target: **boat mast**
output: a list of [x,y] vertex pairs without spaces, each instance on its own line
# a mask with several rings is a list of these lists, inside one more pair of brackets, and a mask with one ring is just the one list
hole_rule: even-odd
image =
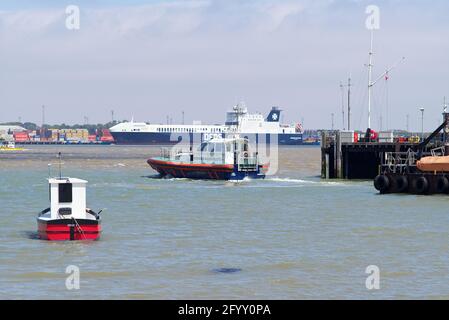
[[374,28],[372,28],[371,31],[370,51],[369,54],[368,75],[369,80],[368,81],[368,128],[371,128],[371,99],[373,83],[372,84],[372,79],[373,55],[373,44]]
[[344,100],[344,88],[348,87],[346,88],[348,89],[347,94],[347,118],[348,116],[347,122],[348,126],[348,130],[350,130],[350,112],[351,92],[351,75],[349,75],[348,79],[348,83],[345,85],[343,85],[340,81],[340,85],[342,96],[342,106],[343,126],[343,130],[345,130],[345,118],[344,105],[345,107]]
[[345,112],[344,108],[345,110],[344,95],[344,87],[341,81],[340,83],[341,92],[342,100],[342,129],[345,130]]
[[347,110],[348,116],[348,130],[350,130],[350,106],[351,90],[351,76],[349,76],[348,81],[348,112]]
[[371,113],[372,93],[372,89],[375,84],[381,79],[386,76],[401,63],[405,60],[405,57],[403,57],[392,67],[388,69],[380,76],[375,80],[374,81],[372,80],[373,58],[373,43],[374,29],[371,29],[371,39],[369,57],[369,61],[368,68],[369,72],[368,89],[368,128],[371,129]]

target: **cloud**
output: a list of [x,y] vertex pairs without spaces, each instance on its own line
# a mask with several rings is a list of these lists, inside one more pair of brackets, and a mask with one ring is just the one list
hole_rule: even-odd
[[193,31],[200,25],[204,10],[210,6],[210,1],[203,1],[196,0],[192,1],[167,2],[131,7],[116,7],[104,9],[88,9],[86,25],[95,28],[99,27],[102,31],[115,32],[121,35],[133,34],[137,32],[160,33],[188,33]]
[[307,6],[307,2],[303,1],[298,1],[276,2],[268,1],[270,2],[256,2],[252,3],[250,11],[254,13],[254,18],[253,23],[259,28],[263,30],[273,31],[279,28],[286,19],[296,16],[301,13],[305,10]]
[[[125,35],[143,31],[150,34],[159,33],[163,34],[172,33],[180,33],[185,34],[195,31],[204,23],[206,28],[216,29],[221,25],[225,27],[228,22],[233,19],[238,20],[238,25],[243,28],[256,27],[265,30],[276,30],[287,19],[301,13],[310,5],[310,1],[264,1],[248,0],[243,3],[232,1],[195,0],[182,1],[156,2],[155,3],[132,6],[120,6],[100,7],[80,6],[82,22],[82,27],[96,32],[115,33]],[[20,36],[22,32],[27,34],[45,32],[52,28],[63,32],[65,17],[65,6],[58,8],[51,8],[0,12],[0,23],[2,32],[15,32],[15,37]],[[324,4],[328,1],[316,1]]]
[[[81,2],[81,30],[72,32],[65,28],[65,6],[28,9],[9,9],[0,12],[0,60],[4,62],[0,76],[0,105],[8,110],[0,115],[2,121],[27,115],[33,120],[39,119],[41,104],[48,105],[50,121],[81,121],[84,113],[93,121],[103,121],[113,106],[117,115],[124,118],[133,113],[136,119],[156,121],[184,109],[187,120],[190,116],[209,122],[220,122],[227,107],[243,99],[251,110],[265,111],[271,104],[281,105],[287,112],[286,121],[305,118],[307,127],[323,127],[323,115],[339,112],[341,98],[338,85],[351,71],[354,79],[353,122],[364,125],[365,102],[357,97],[365,91],[366,63],[370,35],[364,27],[366,1],[290,0],[281,1],[265,0],[234,1],[230,0],[199,0],[143,3],[102,6],[89,6],[87,2]],[[449,62],[445,54],[449,48],[449,27],[444,15],[444,3],[406,5],[402,1],[385,4],[381,1],[381,28],[375,35],[375,75],[405,54],[408,60],[391,74],[390,95],[395,112],[402,114],[414,104],[435,104],[435,112],[440,112],[438,104],[448,87]],[[373,119],[377,119],[381,109],[373,106]],[[57,106],[66,112],[49,112]],[[374,93],[381,93],[381,85]],[[405,121],[397,120],[398,127]]]
[[31,33],[39,33],[44,32],[58,23],[64,21],[64,11],[52,9],[48,9],[44,10],[33,10],[11,11],[0,11],[0,29],[2,33],[7,33],[17,37]]

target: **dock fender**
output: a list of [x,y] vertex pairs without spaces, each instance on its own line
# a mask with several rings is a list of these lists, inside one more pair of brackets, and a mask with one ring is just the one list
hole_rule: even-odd
[[383,192],[384,192],[388,190],[390,186],[390,182],[388,177],[384,175],[379,175],[375,177],[374,182],[374,186],[378,191]]
[[408,188],[408,180],[406,176],[402,175],[396,178],[396,183],[398,192],[405,192]]
[[440,176],[437,180],[436,188],[438,193],[443,193],[447,192],[447,191],[449,187],[449,183],[448,179],[444,176]]
[[421,194],[427,192],[428,188],[429,188],[429,184],[427,178],[423,176],[421,176],[415,180],[415,190],[419,193]]

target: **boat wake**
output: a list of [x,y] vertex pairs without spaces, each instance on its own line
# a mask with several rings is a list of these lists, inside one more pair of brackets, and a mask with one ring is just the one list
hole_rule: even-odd
[[167,176],[161,176],[157,174],[155,175],[141,176],[144,178],[154,179],[157,180],[171,182],[214,182],[212,185],[217,186],[248,186],[271,187],[275,186],[282,187],[293,187],[316,186],[348,186],[348,182],[338,181],[329,181],[317,179],[313,180],[295,178],[283,177],[267,177],[264,179],[254,179],[247,177],[241,180],[216,180],[200,179],[178,178],[173,177],[169,175]]
[[299,179],[287,178],[271,177],[273,178],[265,178],[266,181],[281,182],[291,183],[314,184],[320,183],[319,181],[315,181]]
[[348,183],[346,183],[341,181],[337,181],[315,180],[310,180],[294,178],[289,178],[287,177],[283,178],[277,177],[273,177],[271,178],[265,178],[265,181],[279,182],[278,183],[302,186],[306,185],[327,186],[348,186]]

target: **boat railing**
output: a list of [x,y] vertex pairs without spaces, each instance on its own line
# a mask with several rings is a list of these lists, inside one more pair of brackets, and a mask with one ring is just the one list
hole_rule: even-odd
[[435,157],[436,156],[444,156],[445,152],[445,146],[440,146],[442,147],[435,148],[430,150],[431,154],[431,156]]
[[160,148],[160,158],[167,159],[171,158],[170,157],[170,150],[169,150],[165,148]]
[[406,173],[409,167],[416,165],[416,154],[417,153],[408,148],[407,152],[386,152],[384,156],[384,160],[382,166],[383,170],[392,173],[397,173],[401,174]]
[[161,148],[160,151],[160,157],[164,159],[172,159],[176,158],[176,156],[182,153],[187,153],[192,152],[188,149],[190,148]]
[[[181,148],[161,148],[160,157],[164,159],[169,160],[188,162],[194,162],[206,164],[231,164],[226,161],[227,157],[225,151],[221,152],[212,152],[197,150],[191,151],[189,147],[185,148],[179,147]],[[237,163],[239,171],[257,171],[259,166],[258,157],[256,152],[238,152],[236,158]]]
[[242,154],[238,154],[237,161],[239,171],[257,171],[258,167],[258,158],[256,153],[254,153],[250,155],[246,152]]
[[204,152],[198,151],[193,152],[193,157],[194,161],[200,161],[201,163],[210,164],[226,164],[226,156],[225,152],[217,152],[213,153],[209,152],[202,151]]
[[[217,152],[213,153],[205,151],[201,151],[197,150],[191,151],[189,147],[181,148],[161,148],[160,153],[160,158],[168,160],[182,160],[188,162],[196,162],[208,164],[225,164],[226,157],[224,152]],[[186,157],[181,157],[182,154]]]

